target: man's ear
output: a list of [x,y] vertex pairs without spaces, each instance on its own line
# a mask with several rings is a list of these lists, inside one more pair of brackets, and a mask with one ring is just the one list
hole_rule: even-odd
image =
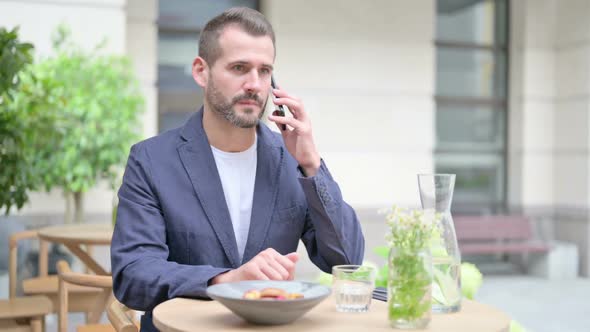
[[208,85],[209,70],[210,70],[208,65],[204,59],[200,57],[196,57],[193,62],[192,71],[192,75],[196,83],[204,89]]

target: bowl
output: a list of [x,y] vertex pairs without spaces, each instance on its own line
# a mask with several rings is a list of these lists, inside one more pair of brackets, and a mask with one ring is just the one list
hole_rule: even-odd
[[[330,295],[331,289],[325,286],[315,283],[295,281],[239,281],[241,282],[224,283],[211,286],[207,288],[207,293],[209,297],[218,301],[234,313],[250,323],[265,325],[272,325],[287,324],[299,318]],[[271,300],[265,299],[243,299],[244,293],[250,290],[261,290],[265,288],[277,288],[282,289],[289,293],[300,293],[304,298],[294,299]]]

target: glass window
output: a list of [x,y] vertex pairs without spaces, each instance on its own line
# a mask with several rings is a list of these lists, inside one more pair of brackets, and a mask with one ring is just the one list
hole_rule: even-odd
[[457,174],[453,210],[458,213],[499,213],[505,207],[506,157],[507,88],[508,52],[507,45],[508,17],[508,0],[437,0],[436,47],[437,72],[436,79],[436,135],[435,166],[436,172]]
[[491,214],[503,212],[504,207],[504,194],[503,190],[505,174],[504,173],[504,158],[503,154],[473,153],[460,154],[456,153],[440,153],[437,157],[436,163],[437,172],[444,173],[452,173],[456,174],[456,182],[452,208],[453,212],[473,214]]
[[469,44],[492,45],[496,44],[503,45],[507,43],[506,25],[507,17],[507,0],[496,1],[486,0],[438,0],[437,6],[436,39],[440,41],[451,41]]
[[181,126],[191,114],[203,104],[203,91],[194,81],[192,77],[192,63],[198,52],[199,33],[209,19],[231,7],[240,6],[258,9],[258,1],[248,0],[167,0],[159,2],[158,33],[158,98],[159,128],[160,132]]
[[506,71],[506,53],[486,50],[467,48],[457,48],[445,46],[438,46],[436,57],[437,61],[436,94],[440,96],[471,97],[496,98],[506,98],[505,84],[497,84],[500,82],[504,83],[506,79],[505,75]]
[[504,136],[505,110],[486,106],[439,105],[437,108],[436,119],[436,135],[438,146],[441,150],[457,150],[461,151],[468,150],[501,152],[504,148]]

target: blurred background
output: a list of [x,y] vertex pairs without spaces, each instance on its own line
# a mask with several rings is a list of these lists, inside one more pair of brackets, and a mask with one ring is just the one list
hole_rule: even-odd
[[[478,264],[485,276],[480,299],[501,307],[534,331],[581,331],[590,324],[581,314],[578,322],[568,327],[537,324],[530,316],[542,312],[512,298],[527,287],[543,301],[552,302],[562,293],[537,293],[553,285],[577,298],[581,291],[590,296],[590,149],[590,22],[590,0],[320,0],[250,0],[0,0],[0,26],[7,28],[20,27],[19,38],[34,45],[36,59],[52,55],[51,34],[61,22],[69,25],[74,42],[89,50],[106,37],[105,52],[129,56],[146,104],[138,125],[144,139],[180,125],[202,104],[203,94],[191,77],[191,64],[198,51],[198,34],[208,19],[235,5],[259,9],[273,24],[277,37],[275,75],[281,87],[302,98],[313,121],[315,137],[322,155],[341,188],[346,201],[356,209],[367,239],[366,259],[381,265],[382,261],[370,248],[385,244],[386,224],[377,210],[394,205],[419,207],[417,173],[452,173],[457,174],[452,215],[477,217],[519,215],[531,222],[534,240],[553,244],[562,251],[542,254],[546,269],[562,271],[569,281],[551,277],[560,273],[545,271],[542,279],[535,279],[530,269],[519,269],[507,255],[498,254],[463,257]],[[31,227],[63,222],[65,201],[61,189],[31,193],[27,205],[3,218]],[[111,218],[115,193],[106,181],[100,181],[85,194],[86,222],[103,222]],[[301,278],[312,278],[319,272],[307,261],[299,271]]]

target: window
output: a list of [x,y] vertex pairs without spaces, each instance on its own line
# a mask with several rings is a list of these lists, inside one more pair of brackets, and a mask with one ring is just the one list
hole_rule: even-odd
[[508,0],[437,0],[436,42],[436,133],[435,168],[438,173],[457,173],[453,209],[456,213],[499,213],[505,208],[506,157],[508,41]]
[[258,1],[254,0],[167,0],[159,2],[158,33],[158,97],[159,131],[162,132],[182,125],[190,115],[203,104],[203,93],[201,89],[194,81],[192,77],[192,63],[198,52],[198,45],[199,33],[209,19],[231,7],[240,6],[258,9]]

